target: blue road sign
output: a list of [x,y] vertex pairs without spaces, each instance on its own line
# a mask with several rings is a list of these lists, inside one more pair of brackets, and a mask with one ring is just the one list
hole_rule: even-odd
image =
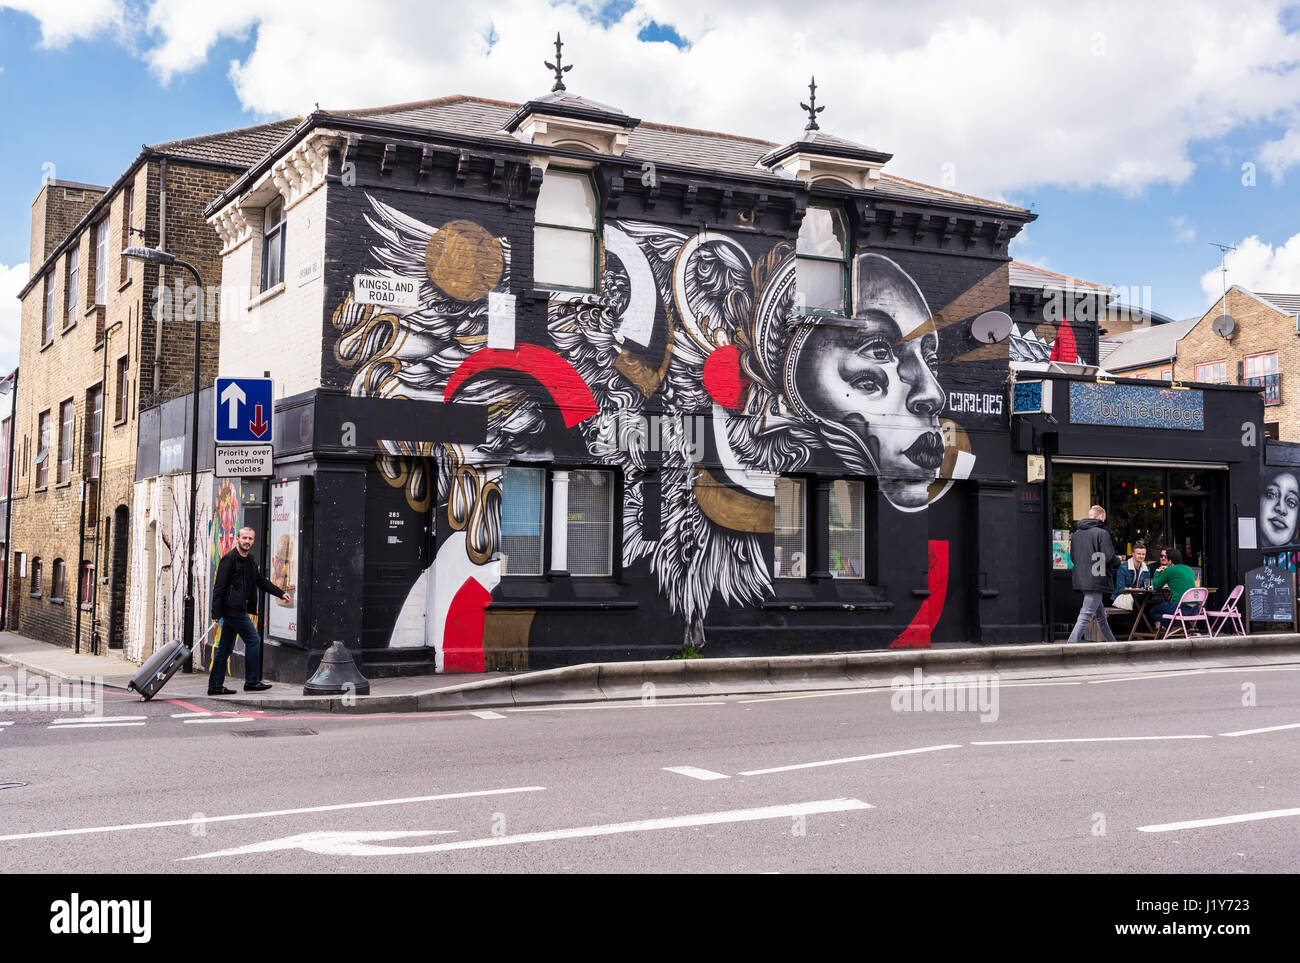
[[273,442],[273,397],[272,380],[268,378],[229,378],[217,377],[215,384],[215,440],[217,444],[267,444]]

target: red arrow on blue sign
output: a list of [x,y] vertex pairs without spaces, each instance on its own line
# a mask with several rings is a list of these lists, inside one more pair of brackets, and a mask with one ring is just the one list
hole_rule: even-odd
[[255,419],[249,423],[249,427],[255,436],[259,438],[263,436],[269,427],[269,422],[264,421],[262,413],[263,409],[263,405],[255,405]]

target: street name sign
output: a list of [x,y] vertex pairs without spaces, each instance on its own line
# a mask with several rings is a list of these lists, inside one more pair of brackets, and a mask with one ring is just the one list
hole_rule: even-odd
[[252,445],[242,444],[240,445],[217,445],[215,451],[215,475],[219,478],[242,477],[268,477],[273,475],[273,445]]
[[239,378],[217,377],[215,384],[215,442],[219,445],[259,444],[269,446],[273,441],[273,395],[272,380],[268,378]]

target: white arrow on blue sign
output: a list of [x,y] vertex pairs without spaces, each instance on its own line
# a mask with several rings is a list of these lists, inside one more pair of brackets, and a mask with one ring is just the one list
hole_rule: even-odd
[[216,405],[215,410],[215,440],[217,444],[267,444],[273,442],[273,395],[272,380],[268,378],[229,378],[217,377],[215,384]]

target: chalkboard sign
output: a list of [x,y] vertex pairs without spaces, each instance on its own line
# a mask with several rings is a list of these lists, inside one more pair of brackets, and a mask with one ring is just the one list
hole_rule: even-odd
[[1266,566],[1251,570],[1247,573],[1248,619],[1255,622],[1280,622],[1295,623],[1295,585],[1293,573],[1283,568]]

